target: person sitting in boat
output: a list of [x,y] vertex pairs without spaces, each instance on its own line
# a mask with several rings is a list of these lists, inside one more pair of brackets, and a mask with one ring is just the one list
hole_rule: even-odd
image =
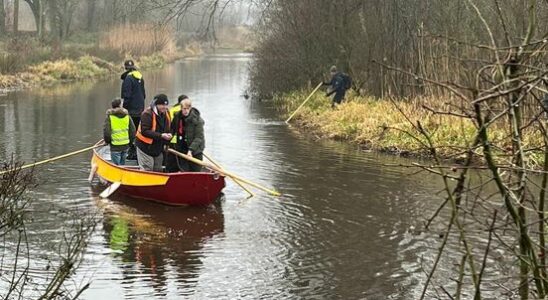
[[162,172],[163,152],[164,145],[168,144],[172,138],[170,126],[171,120],[168,111],[168,106],[169,102],[167,96],[163,94],[160,94],[155,96],[150,107],[144,110],[141,116],[141,120],[137,130],[136,139],[137,157],[139,166],[142,170]]
[[[204,130],[204,120],[201,118],[200,113],[196,108],[192,107],[192,103],[190,99],[186,98],[181,101],[181,110],[175,114],[171,125],[173,134],[176,135],[177,142],[174,149],[200,160],[203,160],[203,152],[205,147]],[[183,171],[197,172],[201,171],[201,166],[192,162],[178,158],[177,159],[179,169]]]
[[[165,163],[166,167],[166,172],[171,173],[180,171],[180,169],[177,161],[178,157],[172,154],[168,154],[166,157]],[[176,104],[174,104],[172,108],[169,111],[171,119],[172,121],[174,118],[175,114],[176,114],[181,111],[181,107],[180,103],[184,100],[189,98],[185,95],[180,95]],[[177,142],[177,138],[175,134],[173,134],[173,137],[169,145],[170,148],[175,149],[176,144]]]
[[123,101],[119,98],[115,98],[111,103],[111,108],[106,111],[107,116],[104,122],[103,135],[104,141],[110,145],[111,161],[117,165],[124,165],[129,147],[134,141],[135,131],[135,126],[126,109],[122,107]]

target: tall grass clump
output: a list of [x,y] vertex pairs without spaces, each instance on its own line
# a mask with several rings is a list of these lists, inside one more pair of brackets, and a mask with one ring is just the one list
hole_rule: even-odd
[[67,80],[80,80],[105,75],[109,72],[108,69],[102,68],[97,65],[90,56],[84,56],[76,60],[66,59],[54,61],[47,61],[37,65],[29,67],[29,71],[37,76],[39,76],[42,81]]
[[129,25],[122,25],[114,28],[102,34],[99,39],[99,48],[115,50],[123,54],[131,56],[144,56],[151,55],[155,53],[160,53],[166,57],[173,56],[176,52],[176,42],[172,31],[168,28],[151,24],[133,24]]
[[[398,100],[380,99],[369,96],[359,96],[351,93],[347,98],[346,102],[334,109],[330,108],[330,99],[318,92],[311,99],[297,114],[294,119],[300,127],[305,128],[315,134],[325,138],[348,141],[358,144],[365,148],[396,153],[423,156],[430,155],[424,144],[428,142],[418,135],[416,125],[418,121],[431,135],[432,140],[441,146],[437,153],[449,159],[459,159],[463,154],[463,150],[475,139],[476,127],[472,120],[450,115],[441,115],[432,111],[448,111],[452,101],[427,97]],[[279,96],[274,99],[282,114],[289,115],[304,101],[309,91],[300,90]],[[539,149],[543,143],[543,136],[538,128],[527,128],[523,142],[529,150],[527,154],[540,164],[544,160],[536,158],[542,156],[534,149]],[[504,133],[506,122],[501,119],[489,133],[490,137],[504,147],[511,147],[512,139]]]

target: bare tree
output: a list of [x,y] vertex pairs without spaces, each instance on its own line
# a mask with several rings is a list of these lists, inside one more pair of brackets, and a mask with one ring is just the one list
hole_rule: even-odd
[[0,0],[0,35],[5,35],[7,31],[6,30],[6,13],[4,0]]
[[41,259],[38,255],[31,253],[30,242],[26,223],[33,200],[26,191],[36,186],[36,180],[34,174],[34,170],[28,171],[21,169],[22,164],[12,161],[3,161],[0,170],[0,238],[3,242],[2,247],[5,251],[0,254],[0,286],[3,292],[0,299],[19,299],[23,298],[44,299],[55,299],[62,297],[76,299],[88,285],[76,290],[65,287],[65,282],[70,278],[80,262],[90,236],[94,229],[97,222],[93,217],[78,216],[74,219],[71,231],[63,233],[55,255],[48,258],[50,262],[45,271],[46,278],[31,273],[31,266],[36,264]]

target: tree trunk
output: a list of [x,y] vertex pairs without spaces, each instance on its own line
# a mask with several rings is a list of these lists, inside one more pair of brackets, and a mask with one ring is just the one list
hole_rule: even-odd
[[0,35],[3,36],[6,34],[6,13],[4,5],[4,0],[0,0]]
[[38,8],[37,32],[39,39],[42,39],[44,35],[45,23],[45,19],[44,6],[41,2],[41,0],[38,1],[40,1],[39,10]]
[[19,14],[19,0],[15,0],[14,3],[13,21],[13,32],[16,33],[18,32]]
[[86,25],[87,31],[88,31],[92,32],[96,30],[96,26],[95,26],[97,22],[95,21],[96,7],[96,0],[88,0],[87,5],[88,3],[87,16],[87,27]]

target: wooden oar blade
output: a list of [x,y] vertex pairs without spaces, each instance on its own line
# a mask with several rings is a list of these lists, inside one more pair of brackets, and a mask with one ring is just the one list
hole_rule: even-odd
[[111,195],[121,186],[121,182],[115,182],[110,185],[102,192],[101,192],[99,196],[102,198],[107,198]]

